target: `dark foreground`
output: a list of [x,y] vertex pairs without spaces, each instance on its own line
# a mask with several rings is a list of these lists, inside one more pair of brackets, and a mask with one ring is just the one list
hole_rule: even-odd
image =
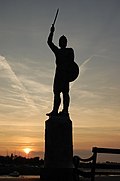
[[[23,177],[25,176],[21,176],[19,177],[0,177],[0,181],[40,181],[40,177],[39,176],[35,176],[31,177],[32,176],[28,177],[30,176],[26,177],[27,176]],[[101,177],[97,177],[96,176],[95,181],[120,181],[120,176],[99,176]],[[90,181],[90,179],[88,179],[80,178],[80,181]]]
[[4,178],[6,177],[0,177],[0,181],[38,181],[40,179],[38,178],[31,178],[17,177],[12,177],[14,178],[10,177],[12,178],[8,177]]
[[[99,176],[101,177],[97,177],[96,176],[95,181],[120,181],[120,176]],[[90,181],[90,179],[85,179],[81,178],[80,181]]]
[[7,177],[1,176],[0,179],[0,181],[39,181],[40,180],[40,176],[25,176],[13,177],[9,177],[5,176]]

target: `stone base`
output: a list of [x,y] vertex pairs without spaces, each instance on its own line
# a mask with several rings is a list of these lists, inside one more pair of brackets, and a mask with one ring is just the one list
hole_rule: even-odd
[[66,168],[72,168],[73,166],[73,153],[72,134],[72,121],[67,117],[57,116],[59,117],[52,117],[47,120],[45,126],[46,126],[45,129],[45,163],[44,167],[47,168]]
[[68,118],[70,117],[57,116],[56,117],[52,117],[48,119],[45,123],[45,153],[44,164],[44,168],[41,168],[40,175],[40,180],[49,181],[73,181],[73,153],[72,134],[72,121]]
[[58,168],[60,169],[53,168],[51,169],[43,168],[41,169],[40,180],[43,181],[74,181],[74,180],[73,176],[74,178],[73,169],[71,168],[72,169],[68,168],[69,169],[65,168],[64,169]]

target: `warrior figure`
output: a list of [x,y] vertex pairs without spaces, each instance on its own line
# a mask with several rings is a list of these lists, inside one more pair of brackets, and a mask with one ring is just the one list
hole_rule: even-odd
[[52,24],[52,26],[50,30],[50,33],[48,37],[48,41],[47,42],[49,46],[55,55],[56,59],[56,69],[55,74],[53,87],[54,97],[53,110],[49,113],[45,114],[48,116],[57,116],[58,114],[60,103],[61,105],[61,99],[60,95],[62,92],[63,96],[63,109],[59,114],[59,115],[68,116],[69,116],[69,114],[68,110],[70,101],[69,90],[69,77],[68,72],[69,68],[72,68],[74,60],[74,52],[72,48],[66,48],[67,46],[67,39],[64,35],[60,37],[59,42],[59,49],[53,42],[53,37],[55,29],[54,24]]

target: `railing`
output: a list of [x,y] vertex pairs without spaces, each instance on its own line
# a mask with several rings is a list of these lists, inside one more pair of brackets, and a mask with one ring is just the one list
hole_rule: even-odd
[[[97,155],[98,153],[113,154],[120,154],[120,149],[107,148],[103,148],[93,147],[92,150],[93,154],[90,158],[84,159],[83,159],[78,156],[74,156],[73,161],[75,167],[76,173],[76,174],[80,175],[84,177],[88,177],[92,179],[90,180],[93,181],[95,180],[95,171],[96,167]],[[90,162],[91,160],[91,171],[89,172],[85,172],[78,169],[79,165],[81,161],[84,162]]]
[[[79,175],[84,177],[85,178],[91,178],[91,172],[85,172],[80,169],[79,168],[80,162],[88,162],[93,161],[93,155],[89,158],[84,159],[78,156],[74,156],[73,159],[73,163],[75,168],[74,171],[74,175],[75,179],[73,180],[78,181],[79,181]],[[91,170],[92,172],[92,169]]]

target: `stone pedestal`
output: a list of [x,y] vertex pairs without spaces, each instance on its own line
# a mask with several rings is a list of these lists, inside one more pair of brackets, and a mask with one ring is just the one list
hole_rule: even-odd
[[71,120],[67,117],[61,117],[57,116],[59,117],[52,117],[47,120],[45,124],[45,157],[44,161],[45,161],[44,165],[44,169],[42,179],[44,178],[44,180],[67,180],[71,181],[73,176],[73,152],[72,133],[72,124]]
[[46,121],[45,134],[45,168],[72,168],[73,151],[72,136],[72,123],[70,119],[66,117],[53,117],[55,118],[51,118]]

